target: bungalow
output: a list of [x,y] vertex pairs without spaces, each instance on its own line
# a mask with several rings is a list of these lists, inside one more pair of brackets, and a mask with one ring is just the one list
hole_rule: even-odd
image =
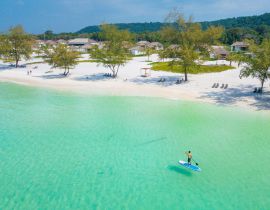
[[84,53],[86,53],[95,46],[99,46],[97,47],[101,49],[100,46],[100,44],[98,43],[88,43],[90,44],[86,44],[81,47],[80,46],[80,51]]
[[140,41],[138,42],[137,42],[136,46],[144,47],[144,48],[148,46],[150,43],[151,42],[145,41]]
[[33,47],[35,50],[38,49],[46,44],[45,41],[41,40],[36,40],[33,45]]
[[162,44],[158,42],[152,42],[148,44],[148,47],[152,48],[158,51],[159,50],[163,50],[164,48]]
[[89,43],[89,39],[87,38],[74,38],[76,39],[72,39],[68,41],[68,45],[71,46],[76,46],[80,47],[84,45]]
[[49,40],[45,41],[46,46],[47,45],[51,45],[52,46],[57,45],[57,42],[52,40]]
[[99,45],[99,43],[94,40],[86,38],[76,38],[71,40],[70,41],[69,39],[68,44],[71,48],[72,49],[79,52],[86,53],[87,53],[90,48],[91,48],[95,45]]
[[234,52],[240,52],[247,51],[249,46],[247,43],[241,42],[236,42],[232,44],[231,47],[231,51]]
[[229,54],[229,52],[222,46],[212,46],[212,49],[210,51],[210,58],[215,59],[226,59]]
[[67,44],[67,41],[63,39],[60,39],[56,41],[58,44]]
[[180,49],[180,45],[175,44],[173,44],[167,47],[169,48],[167,49],[174,50]]
[[136,56],[141,55],[145,54],[144,53],[144,48],[139,46],[137,46],[129,49],[132,55]]

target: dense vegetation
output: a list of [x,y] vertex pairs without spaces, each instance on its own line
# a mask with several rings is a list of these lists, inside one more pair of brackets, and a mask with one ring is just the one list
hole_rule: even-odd
[[270,26],[270,13],[265,13],[265,14],[257,16],[250,16],[244,17],[230,18],[219,20],[213,21],[209,21],[201,22],[202,27],[205,29],[209,27],[210,26],[222,26],[227,29],[234,28],[240,28],[238,27],[244,28],[248,28],[255,29],[259,26],[263,25],[267,25]]
[[[158,31],[165,25],[164,23],[156,22],[151,22],[149,23],[123,23],[115,24],[116,27],[121,30],[128,30],[133,33],[153,32],[157,32]],[[100,32],[100,26],[89,26],[87,27],[86,27],[77,32],[78,34],[91,33]]]
[[[213,21],[200,22],[203,30],[205,30],[212,26],[221,26],[225,28],[223,35],[220,39],[221,43],[229,45],[236,41],[239,41],[252,38],[259,43],[265,38],[270,38],[270,12],[262,15],[256,16],[245,17],[231,18]],[[166,42],[166,40],[162,39],[160,32],[164,27],[168,27],[168,23],[153,22],[148,23],[126,23],[114,24],[118,29],[123,30],[128,30],[134,34],[135,41],[146,40],[151,42],[155,41],[162,42]],[[99,36],[100,26],[89,26],[82,29],[75,33],[67,33],[55,34],[51,31],[47,31],[43,34],[36,36],[40,39],[44,39],[48,40],[53,39],[71,39],[76,37],[91,38],[97,40],[102,40],[102,37]],[[177,26],[177,24],[173,24],[173,26]]]
[[[270,13],[265,13],[265,14],[258,16],[239,17],[235,18],[229,18],[220,20],[200,22],[200,25],[201,23],[203,29],[206,29],[211,26],[222,26],[226,29],[237,28],[244,28],[257,29],[259,25],[260,26],[265,25],[270,26]],[[126,23],[114,24],[120,29],[126,29],[134,33],[152,32],[156,32],[160,30],[162,27],[166,26],[166,23],[156,22],[151,22],[149,23]],[[89,26],[82,29],[77,32],[78,34],[91,33],[100,32],[100,26]]]

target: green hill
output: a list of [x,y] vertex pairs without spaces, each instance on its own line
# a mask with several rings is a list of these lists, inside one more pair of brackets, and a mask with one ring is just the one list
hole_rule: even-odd
[[[159,31],[164,25],[164,23],[156,22],[151,22],[149,23],[123,23],[113,24],[115,25],[120,29],[126,29],[130,31],[131,32],[137,33],[148,32],[152,32]],[[92,33],[99,32],[100,30],[100,26],[96,26],[89,26],[82,29],[77,32],[78,33]]]
[[203,28],[206,28],[212,25],[217,26],[222,26],[226,28],[226,29],[235,28],[249,28],[254,29],[262,25],[266,25],[270,26],[270,13],[264,13],[266,14],[255,16],[240,17],[234,18],[230,18],[214,21],[209,21],[201,22]]
[[[247,28],[254,29],[258,27],[259,26],[266,25],[270,27],[270,13],[264,13],[266,14],[255,16],[240,17],[234,18],[230,18],[213,21],[210,21],[200,22],[203,28],[205,29],[212,25],[217,26],[222,26],[226,28],[226,29],[237,28]],[[132,32],[137,33],[148,32],[152,32],[159,31],[165,24],[166,23],[156,22],[152,22],[148,23],[123,23],[115,24],[118,28],[122,29],[126,29]],[[82,29],[77,32],[81,34],[86,33],[92,33],[99,32],[100,30],[99,26],[95,25],[97,26],[89,26]]]

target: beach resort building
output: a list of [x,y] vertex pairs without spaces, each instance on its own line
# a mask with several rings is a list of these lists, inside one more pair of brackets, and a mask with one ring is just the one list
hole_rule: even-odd
[[67,41],[63,39],[60,39],[56,41],[58,44],[67,44]]
[[225,46],[212,46],[210,52],[210,58],[215,59],[221,59],[225,60],[229,54],[229,52],[223,47]]
[[135,46],[135,47],[129,49],[132,55],[136,56],[141,55],[145,54],[144,53],[144,48],[139,46]]
[[57,45],[57,42],[53,40],[46,40],[45,43],[47,45],[53,46]]
[[39,49],[46,44],[45,41],[41,40],[36,40],[33,45],[33,49],[35,50]]
[[155,50],[160,51],[158,50],[163,50],[164,49],[163,44],[162,44],[158,42],[152,42],[148,44],[148,48],[149,47]]
[[151,42],[145,41],[140,41],[136,43],[136,46],[138,46],[146,48],[150,43]]
[[85,53],[94,46],[99,44],[94,40],[86,38],[74,38],[76,39],[72,39],[67,42],[67,43],[70,47],[72,49],[79,52]]
[[249,45],[247,43],[243,42],[236,42],[232,44],[231,47],[231,51],[234,52],[244,52],[248,50]]

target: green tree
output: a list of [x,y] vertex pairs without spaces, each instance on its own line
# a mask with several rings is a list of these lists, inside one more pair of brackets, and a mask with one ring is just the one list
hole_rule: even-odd
[[247,57],[245,61],[248,64],[241,70],[240,77],[240,78],[247,77],[249,77],[258,78],[261,84],[261,90],[263,90],[264,84],[267,79],[269,79],[268,71],[270,67],[270,39],[264,39],[260,45],[255,44],[255,42],[250,42],[250,51],[252,54],[252,56]]
[[199,59],[200,54],[205,54],[205,53],[208,49],[207,44],[208,44],[205,40],[205,32],[202,31],[200,24],[192,22],[192,18],[191,17],[187,20],[185,20],[181,14],[177,13],[173,15],[177,18],[175,22],[176,22],[177,26],[177,34],[178,38],[177,42],[179,46],[179,47],[175,48],[171,48],[171,56],[173,56],[173,60],[172,63],[178,65],[182,65],[184,69],[185,77],[185,81],[189,80],[188,79],[188,73],[190,68],[198,65],[196,61]]
[[41,54],[45,62],[46,62],[54,68],[59,68],[64,69],[64,75],[67,76],[72,68],[73,68],[77,65],[79,57],[80,57],[80,53],[75,51],[70,50],[68,46],[61,44],[59,44],[55,46],[50,46],[46,45],[42,47],[41,52]]
[[150,56],[155,52],[153,48],[150,46],[145,46],[144,53],[145,51],[145,55],[147,55],[148,59],[147,61],[150,62]]
[[24,59],[26,60],[30,59],[33,51],[32,48],[34,42],[33,37],[25,32],[22,26],[17,26],[12,28],[11,28],[8,33],[2,36],[0,40],[0,51],[3,58],[9,61],[15,62],[15,67],[17,68],[20,60]]
[[159,59],[163,61],[163,63],[165,59],[168,58],[169,58],[169,54],[167,48],[166,49],[160,50],[158,52]]
[[49,30],[45,31],[43,35],[45,40],[50,40],[54,38],[55,36],[52,30]]
[[230,53],[226,58],[226,60],[230,62],[230,66],[232,66],[232,62],[235,61],[235,53]]
[[116,28],[118,27],[111,25],[105,24],[101,26],[101,28],[100,37],[104,40],[106,40],[103,47],[101,48],[97,46],[91,49],[89,53],[90,54],[90,58],[95,59],[96,62],[103,65],[111,70],[114,78],[117,77],[118,73],[120,67],[125,65],[127,62],[132,57],[128,49],[129,48],[129,44],[128,44],[132,39],[133,38],[131,34],[126,30],[120,30]]
[[241,63],[245,61],[245,57],[244,54],[243,54],[239,52],[236,53],[232,52],[227,56],[226,60],[230,62],[230,66],[232,66],[232,62],[234,61],[238,63],[238,67],[240,67]]
[[218,42],[221,38],[224,32],[224,28],[223,27],[219,27],[211,26],[204,32],[204,41],[210,45],[220,44]]

